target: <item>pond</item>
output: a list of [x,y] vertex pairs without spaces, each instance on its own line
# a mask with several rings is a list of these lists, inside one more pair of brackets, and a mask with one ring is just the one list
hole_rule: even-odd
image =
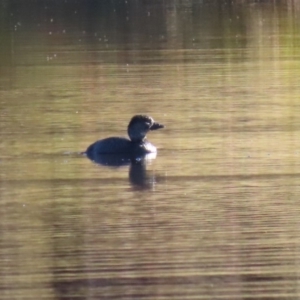
[[[300,7],[297,1],[151,1],[33,1],[7,0],[0,3],[0,160],[0,299],[275,299],[295,299],[299,297],[300,222],[299,198],[300,192],[300,120],[300,51]],[[123,165],[95,163],[81,153],[96,140],[111,136],[126,136],[128,123],[135,114],[147,114],[166,127],[148,134],[148,138],[158,149],[156,156],[143,160],[129,161]]]

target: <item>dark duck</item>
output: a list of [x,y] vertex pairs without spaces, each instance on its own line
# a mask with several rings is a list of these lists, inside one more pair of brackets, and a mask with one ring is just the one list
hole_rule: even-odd
[[88,147],[85,153],[86,153],[88,157],[94,157],[98,155],[107,154],[123,154],[136,156],[137,155],[143,155],[149,153],[156,153],[157,150],[156,147],[146,140],[146,136],[149,131],[158,130],[156,129],[164,128],[164,125],[156,122],[150,116],[144,115],[135,115],[129,123],[127,130],[128,135],[130,139],[121,137],[111,137],[100,140],[97,141]]

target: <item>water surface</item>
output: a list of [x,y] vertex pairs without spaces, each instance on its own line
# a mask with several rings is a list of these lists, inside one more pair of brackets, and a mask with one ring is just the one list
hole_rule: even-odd
[[[91,1],[86,4],[73,1],[54,1],[32,2],[30,15],[23,1],[2,1],[1,9],[0,86],[0,299],[296,299],[299,295],[299,182],[300,178],[299,103],[299,9],[296,3],[237,3],[202,1],[151,1],[143,2]],[[149,134],[149,140],[159,148],[156,159],[117,168],[96,164],[79,154],[96,140],[109,136],[126,136],[126,127],[131,117],[138,113],[148,114],[165,125],[165,129]]]

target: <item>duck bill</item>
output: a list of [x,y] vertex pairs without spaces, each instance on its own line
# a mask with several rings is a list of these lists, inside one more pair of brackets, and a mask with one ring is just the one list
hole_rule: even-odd
[[156,122],[154,122],[150,128],[150,130],[156,130],[162,128],[164,128],[164,125]]

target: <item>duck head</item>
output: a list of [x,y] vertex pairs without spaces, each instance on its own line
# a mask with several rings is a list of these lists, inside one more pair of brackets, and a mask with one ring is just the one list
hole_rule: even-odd
[[151,130],[158,130],[156,129],[164,128],[164,125],[158,123],[153,120],[154,119],[149,116],[143,115],[135,115],[131,120],[129,124],[127,129],[128,135],[133,142],[139,142],[143,141],[146,137],[146,134]]

